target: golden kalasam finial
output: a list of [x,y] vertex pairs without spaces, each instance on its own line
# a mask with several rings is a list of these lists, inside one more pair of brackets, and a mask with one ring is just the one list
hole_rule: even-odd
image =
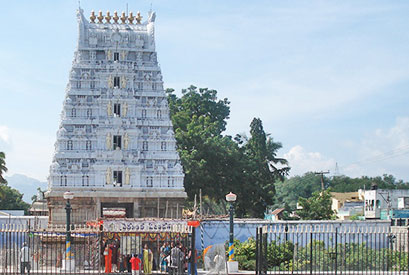
[[118,23],[119,16],[118,18],[117,11],[114,11],[114,16],[113,17],[114,23],[118,24],[116,23]]
[[122,24],[126,24],[127,16],[126,18],[125,12],[122,12],[120,19],[121,19]]
[[136,18],[134,19],[136,19],[136,23],[139,24],[141,24],[142,17],[139,11],[138,10]]
[[96,15],[95,17],[95,13],[92,9],[91,14],[90,18],[91,22],[91,23],[95,23]]
[[130,12],[128,18],[129,23],[132,24],[133,24],[133,21],[135,17],[134,17],[132,12]]
[[111,18],[110,13],[108,10],[107,13],[105,17],[106,23],[108,23],[109,24],[112,17]]
[[97,23],[104,23],[102,21],[104,17],[103,18],[102,11],[99,11],[98,16],[97,18],[99,22]]

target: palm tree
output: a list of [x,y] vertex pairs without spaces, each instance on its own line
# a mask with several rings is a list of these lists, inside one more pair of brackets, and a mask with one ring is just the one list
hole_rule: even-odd
[[7,172],[8,169],[7,168],[5,165],[5,154],[4,152],[0,152],[0,184],[7,184],[7,182],[4,177],[4,173]]

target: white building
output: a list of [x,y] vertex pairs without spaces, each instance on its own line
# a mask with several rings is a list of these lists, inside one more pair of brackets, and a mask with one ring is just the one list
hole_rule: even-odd
[[386,190],[379,189],[375,190],[366,190],[364,195],[365,201],[365,219],[387,219],[391,210],[393,210],[405,208],[404,202],[405,198],[409,198],[409,190],[398,189],[390,190]]
[[78,43],[69,77],[53,159],[50,169],[47,197],[51,223],[65,223],[65,202],[62,197],[64,192],[69,191],[74,192],[73,207],[73,222],[80,222],[101,217],[105,208],[125,208],[127,217],[179,217],[186,197],[183,184],[184,175],[177,151],[167,100],[155,49],[154,29],[155,13],[151,12],[144,22],[139,13],[136,17],[131,13],[127,15],[92,13],[89,21],[84,18],[83,11],[79,10],[77,15],[78,19]]

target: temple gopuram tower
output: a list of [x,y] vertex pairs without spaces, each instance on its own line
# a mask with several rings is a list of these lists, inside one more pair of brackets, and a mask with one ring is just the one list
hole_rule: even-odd
[[69,77],[54,154],[50,170],[46,195],[51,224],[65,223],[65,201],[63,197],[64,192],[69,191],[74,192],[74,198],[71,202],[73,223],[82,223],[88,220],[93,220],[116,213],[129,218],[153,217],[180,218],[186,194],[183,185],[184,174],[177,151],[167,100],[155,49],[154,29],[155,13],[149,12],[147,19],[143,21],[139,12],[134,16],[131,11],[128,15],[107,12],[106,14],[92,12],[89,21],[83,16],[83,12],[80,8],[77,13],[78,23],[78,43]]

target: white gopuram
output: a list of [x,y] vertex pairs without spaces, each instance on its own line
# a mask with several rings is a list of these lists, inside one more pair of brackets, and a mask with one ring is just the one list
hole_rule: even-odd
[[64,192],[69,191],[75,193],[72,201],[72,223],[81,223],[103,217],[107,213],[123,213],[130,218],[151,217],[180,218],[186,195],[183,184],[184,174],[177,151],[167,100],[155,49],[154,30],[155,13],[150,12],[147,19],[143,22],[139,12],[135,17],[132,13],[112,14],[92,13],[89,22],[84,16],[81,9],[77,13],[79,30],[78,43],[69,77],[55,148],[55,153],[51,164],[46,195],[51,223],[65,223],[65,201],[63,197]]

